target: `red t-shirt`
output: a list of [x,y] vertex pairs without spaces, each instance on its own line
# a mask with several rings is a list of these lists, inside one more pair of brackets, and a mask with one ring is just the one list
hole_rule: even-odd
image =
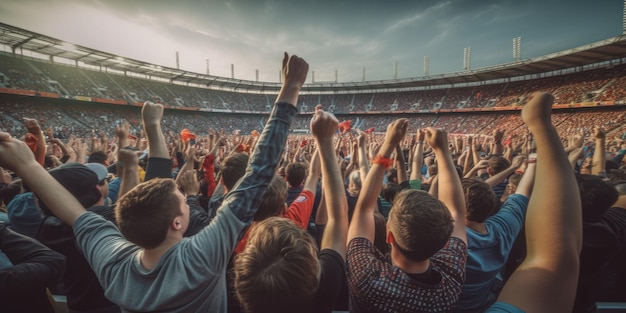
[[[282,217],[290,219],[298,226],[303,229],[307,229],[309,221],[312,211],[315,199],[315,195],[310,190],[303,190],[299,195],[292,203],[287,210],[283,211]],[[235,248],[233,253],[238,254],[245,249],[250,231],[253,227],[250,227]]]

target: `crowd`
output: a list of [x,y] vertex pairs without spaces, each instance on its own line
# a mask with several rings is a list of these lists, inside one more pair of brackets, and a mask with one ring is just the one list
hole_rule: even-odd
[[[602,101],[626,101],[626,93],[624,72],[625,64],[611,67],[529,80],[465,87],[450,87],[415,91],[344,94],[304,94],[299,100],[298,106],[310,113],[317,103],[325,103],[329,111],[337,114],[342,113],[370,111],[409,111],[443,109],[499,107],[524,104],[531,93],[540,91],[554,93],[555,102],[561,104]],[[22,89],[51,92],[64,96],[80,96],[113,99],[134,102],[153,101],[172,106],[239,111],[259,111],[268,112],[272,101],[267,95],[216,90],[188,86],[163,80],[159,81],[149,79],[149,74],[119,73],[105,69],[97,70],[24,58],[8,54],[0,54],[0,83],[8,88]],[[259,108],[259,103],[266,103]]]
[[[521,114],[418,115],[401,118],[391,115],[334,115],[325,108],[333,105],[332,96],[298,97],[309,67],[301,57],[285,55],[282,68],[284,84],[268,115],[166,111],[162,104],[146,101],[142,108],[94,105],[78,109],[74,103],[2,103],[0,138],[0,309],[4,312],[54,312],[48,294],[64,295],[71,312],[332,312],[593,312],[598,301],[625,302],[626,218],[625,114],[618,111],[550,112],[555,98],[547,92],[528,95]],[[307,101],[313,114],[296,116],[299,103]],[[267,105],[266,95],[249,102],[250,108]],[[371,102],[375,96],[352,96],[352,101]],[[215,93],[224,103],[238,99]],[[292,133],[290,129],[308,129],[308,134]],[[144,84],[148,95],[159,91]],[[479,93],[488,95],[496,91],[482,88]],[[444,96],[461,101],[457,94]],[[317,101],[330,101],[324,108]]]

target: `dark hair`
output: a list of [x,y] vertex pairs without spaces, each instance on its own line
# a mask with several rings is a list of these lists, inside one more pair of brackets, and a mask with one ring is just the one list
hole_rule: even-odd
[[403,190],[403,187],[399,184],[393,182],[389,182],[383,187],[382,191],[382,195],[385,200],[390,203],[394,203],[393,202],[397,194]]
[[88,163],[99,163],[105,165],[108,158],[105,152],[101,151],[93,151],[89,156],[87,162]]
[[276,175],[270,182],[266,190],[261,199],[259,207],[254,217],[254,221],[261,221],[274,216],[279,216],[282,211],[283,211],[287,196],[287,185],[285,181],[282,177]]
[[244,176],[247,166],[249,160],[249,156],[244,153],[235,153],[225,158],[222,164],[221,174],[224,185],[228,190],[231,190],[240,178]]
[[494,155],[493,157],[489,159],[489,163],[488,166],[491,170],[491,171],[490,175],[494,175],[499,173],[507,169],[511,164],[505,157],[498,155]]
[[137,186],[124,195],[119,199],[115,210],[117,223],[120,231],[128,240],[143,248],[148,249],[155,248],[165,240],[168,229],[174,218],[182,214],[180,207],[181,203],[176,194],[177,187],[173,179],[154,178]]
[[498,205],[498,201],[496,195],[490,185],[479,179],[471,178],[471,179],[462,179],[462,185],[465,197],[465,201],[467,206],[466,215],[466,219],[470,221],[482,223],[489,217]]
[[272,217],[258,223],[252,228],[248,242],[244,251],[235,257],[235,264],[234,269],[235,279],[234,283],[237,295],[244,312],[274,312],[283,313],[301,311],[304,304],[310,303],[313,295],[319,284],[319,263],[317,257],[317,247],[314,239],[304,230],[295,225],[292,220],[276,217]]
[[616,202],[619,196],[615,187],[606,182],[599,176],[584,174],[576,174],[582,205],[583,221],[587,222],[596,221]]
[[447,207],[440,201],[431,196],[427,192],[409,189],[401,192],[397,195],[395,199],[389,214],[389,227],[388,231],[392,232],[394,238],[393,247],[397,248],[407,259],[414,261],[422,261],[427,259],[433,255],[443,247],[449,241],[453,228],[453,219]]
[[306,177],[306,168],[305,164],[300,162],[294,163],[289,163],[285,170],[285,176],[288,183],[292,187],[300,186],[303,182]]

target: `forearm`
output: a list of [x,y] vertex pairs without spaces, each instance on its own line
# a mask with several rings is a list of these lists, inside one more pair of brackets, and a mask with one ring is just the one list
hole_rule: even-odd
[[423,163],[423,142],[418,142],[416,145],[415,151],[413,155],[412,166],[411,174],[410,179],[413,180],[421,180],[421,170]]
[[242,221],[248,223],[252,221],[252,219],[258,208],[261,198],[274,175],[282,152],[284,148],[289,128],[298,110],[292,105],[288,103],[278,103],[274,107],[257,145],[250,158],[250,162],[241,183],[234,190],[230,191],[223,204],[230,204],[234,214]]
[[592,175],[601,175],[602,173],[606,174],[606,167],[605,162],[606,164],[605,143],[605,138],[595,138],[595,148],[592,160]]
[[464,178],[472,178],[476,177],[476,173],[481,169],[475,166],[467,172],[464,176]]
[[364,145],[358,147],[359,163],[359,172],[361,179],[363,179],[367,176],[369,169],[369,163],[365,146]]
[[526,169],[518,185],[515,193],[523,195],[530,198],[533,188],[536,168],[536,163],[531,161],[527,165]]
[[47,206],[53,213],[56,216],[68,225],[73,226],[76,219],[86,212],[84,208],[70,192],[62,186],[40,165],[36,163],[28,163],[15,171],[18,175]]
[[[374,163],[371,168],[367,176],[363,181],[361,192],[357,201],[352,219],[352,222],[348,232],[348,241],[354,238],[363,237],[373,242],[375,234],[374,212],[377,208],[377,198],[382,187],[383,177],[386,169],[380,164]],[[384,144],[379,151],[379,155],[388,158],[395,147],[390,147]]]
[[404,155],[400,146],[399,144],[395,149],[395,166],[397,171],[397,175],[398,183],[405,182],[403,181],[408,181],[408,175],[405,163],[405,160]]
[[439,161],[438,166],[438,180],[439,188],[438,192],[439,196],[438,199],[444,203],[451,212],[452,216],[455,221],[464,220],[465,216],[465,200],[463,196],[462,186],[452,159],[450,153],[447,148],[436,150],[436,156]]
[[[317,185],[321,174],[321,168],[320,170],[321,162],[320,157],[318,152],[315,152],[311,161],[309,165],[309,174],[305,181],[303,190],[308,190],[315,194],[317,189]],[[332,144],[331,146],[331,152],[332,150]]]
[[164,136],[161,129],[161,123],[159,122],[144,123],[144,132],[148,141],[149,147],[149,156],[152,158],[158,158],[169,159],[169,155],[167,147]]
[[488,178],[485,182],[491,186],[492,188],[502,182],[513,173],[518,169],[518,166],[511,166],[509,167],[503,171],[492,176]]
[[347,202],[342,179],[341,180],[340,170],[333,151],[332,140],[320,142],[319,153],[321,158],[322,172],[322,183],[325,191],[324,195],[327,212],[327,225],[325,229],[320,249],[331,248],[338,252],[343,256],[345,255],[345,245],[348,226],[347,213]]
[[123,174],[121,182],[120,189],[118,193],[118,199],[125,195],[129,191],[139,184],[138,164],[124,164]]
[[568,153],[568,160],[572,170],[575,170],[576,168],[576,164],[578,160],[582,155],[583,151],[583,150],[582,146],[581,148],[577,148]]

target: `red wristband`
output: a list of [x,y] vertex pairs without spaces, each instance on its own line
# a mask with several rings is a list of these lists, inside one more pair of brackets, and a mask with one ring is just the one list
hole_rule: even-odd
[[393,165],[393,159],[388,158],[382,155],[376,155],[372,162],[373,164],[377,164],[385,168],[386,169]]

